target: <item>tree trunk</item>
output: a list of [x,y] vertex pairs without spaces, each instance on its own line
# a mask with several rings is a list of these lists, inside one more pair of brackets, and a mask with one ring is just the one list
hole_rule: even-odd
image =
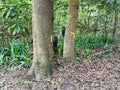
[[33,62],[31,67],[27,74],[27,76],[33,76],[35,75],[36,80],[39,81],[42,79],[43,79],[49,76],[50,74],[50,62],[52,58],[51,56],[52,54],[52,44],[50,38],[52,34],[53,24],[53,5],[52,0],[32,0],[32,20],[33,42]]
[[69,7],[68,12],[68,17],[67,22],[65,35],[64,46],[63,54],[63,58],[73,58],[74,56],[74,47],[75,35],[77,27],[77,25],[78,21],[77,23],[78,15],[78,10],[79,4],[79,0],[69,0],[69,5],[68,9]]
[[[114,15],[114,25],[113,34],[113,38],[114,38],[116,33],[118,20],[118,12],[117,8],[115,8]],[[115,6],[117,3],[117,1],[115,0],[114,3]]]

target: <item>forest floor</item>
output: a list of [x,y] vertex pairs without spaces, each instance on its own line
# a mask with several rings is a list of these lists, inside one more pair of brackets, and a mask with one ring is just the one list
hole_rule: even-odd
[[85,58],[81,53],[77,54],[77,58],[73,61],[59,59],[58,61],[60,64],[60,66],[56,66],[56,68],[53,73],[49,78],[39,82],[26,80],[24,77],[26,73],[28,70],[28,68],[22,68],[18,70],[14,71],[10,71],[5,69],[0,68],[0,90],[120,90],[120,45],[118,44],[114,44],[112,47],[112,52],[107,53],[109,51],[103,48],[99,48],[92,50],[92,54],[91,54]]

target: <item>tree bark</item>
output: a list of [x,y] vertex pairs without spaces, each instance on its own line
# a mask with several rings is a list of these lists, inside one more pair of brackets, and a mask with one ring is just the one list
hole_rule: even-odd
[[[117,8],[115,8],[114,13],[114,25],[113,34],[113,38],[115,38],[116,31],[117,29],[118,17],[118,12]],[[117,2],[117,0],[114,0],[114,6],[116,6]]]
[[68,15],[66,29],[65,35],[64,46],[63,54],[63,58],[73,58],[74,56],[74,47],[75,35],[77,27],[78,13],[79,4],[79,0],[69,0]]
[[52,0],[32,0],[32,22],[33,44],[33,62],[29,71],[28,70],[27,76],[33,76],[35,75],[36,80],[39,81],[42,79],[43,79],[49,76],[50,74],[50,63],[52,62],[50,62],[52,58],[52,47],[51,38],[50,38],[52,34],[53,24],[53,4]]

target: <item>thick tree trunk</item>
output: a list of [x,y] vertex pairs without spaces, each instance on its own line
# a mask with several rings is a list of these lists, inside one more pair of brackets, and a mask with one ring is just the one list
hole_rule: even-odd
[[78,14],[79,0],[69,0],[69,3],[68,16],[66,28],[65,36],[64,45],[63,58],[73,58],[74,56],[74,47],[75,35],[77,27]]
[[52,56],[52,44],[50,38],[52,34],[53,18],[53,5],[52,0],[32,0],[32,21],[33,37],[33,62],[31,67],[27,74],[27,76],[31,76],[35,75],[36,80],[38,81],[47,77],[50,75],[50,60],[52,59],[51,54]]

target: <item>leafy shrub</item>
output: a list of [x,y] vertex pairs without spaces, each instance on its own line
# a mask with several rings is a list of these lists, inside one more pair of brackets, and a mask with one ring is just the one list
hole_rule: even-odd
[[[79,51],[85,48],[85,49],[88,48],[86,49],[91,49],[96,47],[103,46],[107,43],[103,40],[105,39],[105,37],[103,33],[99,33],[93,34],[95,33],[91,33],[89,34],[82,34],[76,35],[75,49],[77,51]],[[106,42],[109,44],[113,42],[113,39],[109,34],[108,38],[108,42]]]
[[58,50],[60,55],[63,55],[63,51],[64,39],[61,35],[59,38],[58,45]]
[[5,68],[12,68],[10,67],[18,68],[24,65],[24,66],[28,66],[30,64],[30,60],[28,56],[29,43],[23,38],[18,38],[20,39],[10,39],[7,45],[4,43],[0,46],[0,64],[3,64]]
[[2,20],[4,20],[4,25],[3,25],[6,30],[5,32],[8,34],[13,34],[13,35],[17,34],[21,32],[25,32],[28,33],[28,29],[31,25],[31,2],[21,0],[19,1],[12,1],[11,3],[7,2],[5,3],[7,4],[1,4],[0,11],[1,9],[1,13],[0,18],[1,16]]

